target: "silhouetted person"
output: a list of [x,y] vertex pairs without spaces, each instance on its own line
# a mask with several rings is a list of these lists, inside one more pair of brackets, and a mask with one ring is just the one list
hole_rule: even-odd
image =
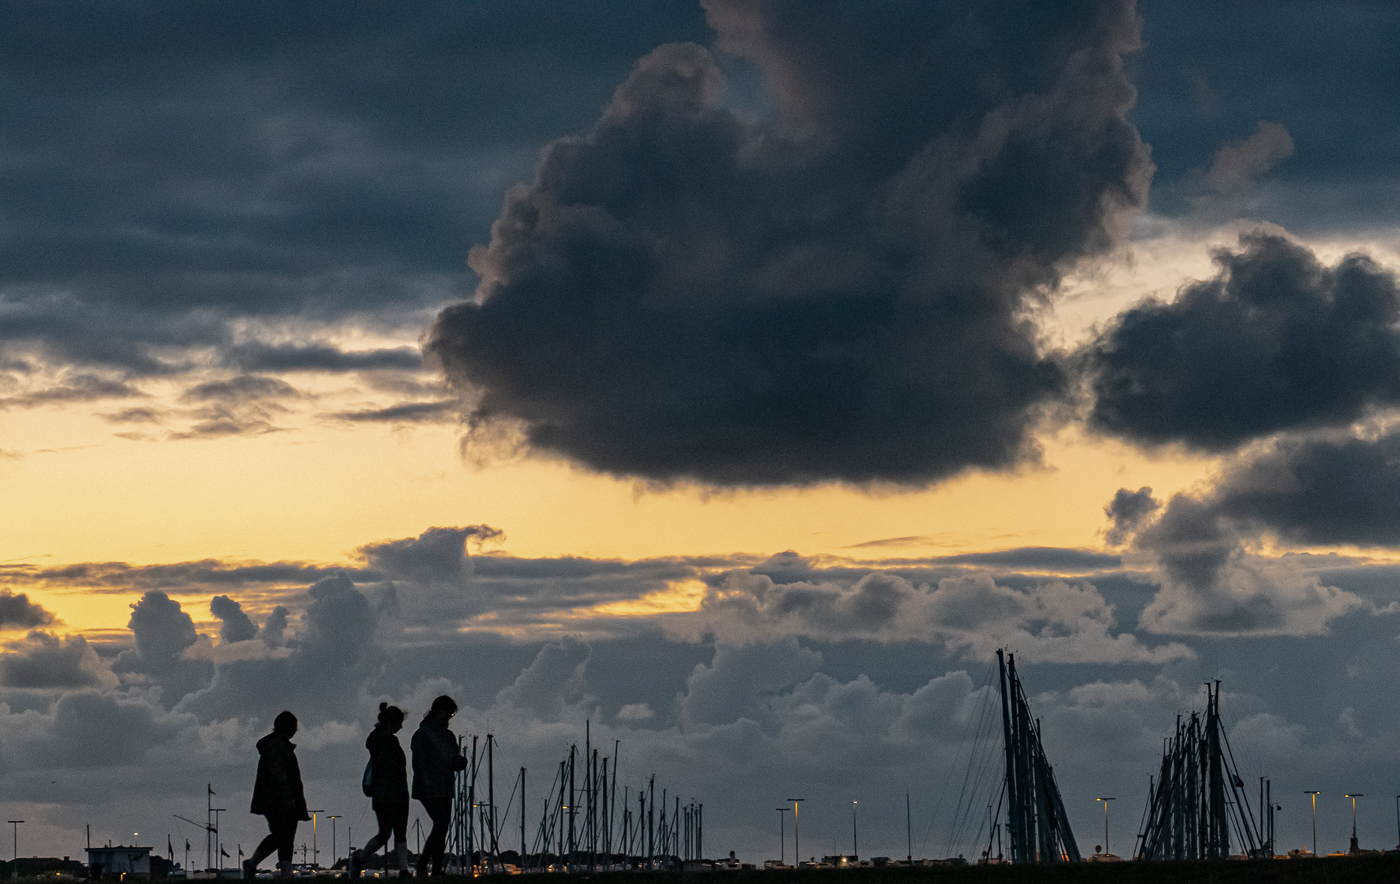
[[406,836],[410,797],[407,775],[405,754],[396,735],[403,727],[404,713],[399,707],[381,703],[377,722],[365,744],[371,755],[369,793],[378,823],[378,832],[363,848],[352,855],[349,868],[351,877],[358,877],[364,866],[365,859],[387,845],[392,831],[396,847],[396,867],[401,872],[408,871],[408,848]]
[[447,832],[450,824],[455,773],[466,768],[466,760],[460,752],[456,737],[448,727],[448,723],[457,710],[457,705],[449,696],[443,695],[436,698],[411,740],[413,760],[413,779],[412,796],[420,801],[433,824],[417,865],[417,876],[426,877],[430,868],[433,875],[441,875]]
[[250,811],[266,817],[270,831],[243,866],[244,877],[254,878],[258,864],[276,850],[278,857],[278,877],[291,877],[295,834],[298,821],[310,820],[294,746],[290,740],[298,728],[297,718],[289,711],[283,711],[274,719],[274,731],[257,742],[260,757]]

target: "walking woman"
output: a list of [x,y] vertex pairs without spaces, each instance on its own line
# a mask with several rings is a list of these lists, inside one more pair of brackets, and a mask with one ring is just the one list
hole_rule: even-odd
[[296,827],[299,821],[310,820],[294,745],[290,740],[298,730],[297,718],[289,711],[282,711],[275,719],[273,732],[260,739],[256,745],[260,755],[250,812],[265,816],[270,831],[243,866],[244,878],[255,877],[258,864],[275,851],[278,857],[277,877],[291,877]]
[[355,851],[350,860],[349,872],[352,878],[358,878],[364,867],[365,857],[372,856],[382,847],[386,848],[392,831],[396,847],[396,868],[405,876],[408,870],[408,848],[406,834],[410,798],[407,778],[405,754],[396,735],[403,728],[404,714],[400,708],[381,702],[377,722],[365,744],[371,755],[369,779],[365,792],[371,797],[378,824],[378,832],[362,849]]
[[467,763],[458,746],[457,738],[447,726],[458,707],[448,695],[442,695],[435,699],[411,740],[413,760],[413,778],[412,797],[420,801],[433,824],[417,865],[417,876],[426,878],[430,868],[433,876],[441,875],[447,834],[450,824],[455,773],[464,769]]

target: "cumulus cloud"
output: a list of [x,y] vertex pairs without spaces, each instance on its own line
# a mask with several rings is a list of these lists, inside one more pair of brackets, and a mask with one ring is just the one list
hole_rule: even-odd
[[34,627],[50,625],[54,622],[54,616],[40,605],[31,601],[26,593],[15,594],[10,589],[0,590],[0,630],[21,628],[30,629]]
[[1065,265],[1111,246],[1126,214],[1143,206],[1152,165],[1126,115],[1134,95],[1120,57],[1137,46],[1137,22],[1128,3],[1064,5],[1022,21],[1019,13],[876,6],[814,16],[800,5],[714,2],[706,8],[725,48],[756,63],[781,108],[783,121],[768,127],[722,105],[723,79],[709,51],[692,44],[665,45],[641,60],[587,135],[557,141],[544,151],[534,184],[510,191],[488,246],[473,248],[470,263],[482,279],[475,300],[443,311],[424,344],[454,385],[473,397],[472,426],[485,439],[516,427],[530,448],[617,475],[731,486],[844,482],[925,484],[970,468],[1003,468],[1036,456],[1029,433],[1042,405],[1064,389],[1064,372],[1043,354],[1026,312]]
[[1114,546],[1121,546],[1136,529],[1160,507],[1160,503],[1154,498],[1150,487],[1143,487],[1133,493],[1125,489],[1119,489],[1104,511],[1111,523],[1111,527],[1105,534],[1107,542]]
[[258,628],[243,610],[240,604],[226,595],[218,595],[211,599],[210,608],[211,614],[221,621],[220,638],[223,643],[234,643],[250,640],[258,636]]
[[[1329,622],[1353,610],[1373,607],[1354,593],[1322,584],[1318,575],[1295,559],[1266,557],[1251,551],[1258,543],[1264,511],[1262,507],[1250,507],[1248,498],[1234,498],[1229,474],[1213,491],[1202,496],[1174,495],[1154,522],[1139,522],[1131,541],[1135,550],[1146,554],[1156,567],[1161,589],[1140,615],[1140,626],[1153,633],[1184,633],[1308,635],[1327,632]],[[1233,475],[1248,474],[1262,465],[1257,461]]]
[[557,716],[563,708],[583,702],[586,696],[584,673],[591,651],[590,646],[571,637],[566,637],[559,642],[544,645],[529,666],[520,672],[514,681],[496,695],[496,704],[528,710],[542,716]]
[[1088,423],[1099,431],[1150,445],[1178,443],[1200,450],[1223,451],[1282,430],[1349,424],[1376,408],[1400,403],[1400,286],[1395,275],[1361,254],[1351,254],[1332,267],[1324,266],[1309,249],[1275,233],[1242,233],[1238,250],[1218,249],[1213,255],[1219,271],[1213,279],[1186,284],[1171,303],[1149,299],[1120,314],[1082,354],[1093,397]]
[[66,689],[90,687],[116,687],[118,679],[82,636],[59,637],[35,630],[22,642],[9,645],[6,652],[0,655],[0,685],[11,688],[46,689]]
[[697,613],[672,619],[666,624],[676,635],[711,635],[728,642],[765,642],[781,636],[805,636],[825,641],[862,640],[937,642],[949,653],[989,660],[998,647],[1013,646],[1026,661],[1118,663],[1168,661],[1193,655],[1188,647],[1174,643],[1150,647],[1128,632],[1117,632],[1113,609],[1092,584],[1057,580],[1035,584],[1023,590],[1000,585],[985,571],[940,578],[936,583],[916,585],[901,575],[873,571],[852,582],[776,581],[772,575],[736,570],[707,590]]
[[448,528],[429,528],[416,538],[409,538],[367,545],[360,548],[359,555],[372,567],[384,573],[387,577],[429,586],[440,585],[462,586],[470,573],[467,545],[470,540],[477,544],[504,539],[504,532],[486,525]]

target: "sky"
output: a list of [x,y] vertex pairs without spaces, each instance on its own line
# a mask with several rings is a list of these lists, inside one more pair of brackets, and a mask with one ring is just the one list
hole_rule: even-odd
[[976,855],[998,775],[984,735],[997,647],[1014,652],[1082,852],[1094,850],[1111,795],[1109,849],[1128,853],[1166,737],[1218,678],[1229,739],[1249,789],[1271,777],[1281,849],[1312,846],[1307,789],[1318,789],[1318,849],[1346,849],[1354,791],[1362,846],[1391,846],[1400,817],[1400,317],[1400,7],[1388,2],[799,3],[795,1],[230,4],[11,2],[0,7],[0,713],[0,811],[17,820],[20,855],[79,855],[87,825],[95,843],[198,844],[206,785],[219,795],[223,843],[251,847],[265,828],[247,813],[259,738],[282,709],[295,711],[308,800],[363,840],[374,818],[357,785],[378,703],[400,704],[414,723],[438,693],[458,699],[457,733],[495,736],[503,780],[524,765],[531,818],[571,742],[618,746],[620,787],[647,781],[705,806],[705,853],[776,859],[783,801],[802,796],[802,855],[850,852],[854,801],[862,855],[904,856],[908,818],[914,856]]

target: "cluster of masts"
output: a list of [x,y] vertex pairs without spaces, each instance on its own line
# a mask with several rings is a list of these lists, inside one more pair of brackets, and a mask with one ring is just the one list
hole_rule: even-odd
[[455,856],[459,870],[469,873],[506,871],[502,847],[512,805],[519,794],[519,870],[590,872],[636,868],[669,869],[702,857],[703,806],[692,799],[685,805],[663,787],[658,804],[655,774],[636,790],[634,812],[630,787],[624,785],[619,806],[618,764],[620,741],[615,740],[611,759],[593,745],[588,721],[582,753],[574,743],[559,764],[531,839],[528,813],[524,800],[527,768],[521,767],[505,812],[498,813],[494,781],[494,735],[459,738],[469,765],[458,778],[448,842],[449,866]]
[[[1236,763],[1220,715],[1220,681],[1206,684],[1207,710],[1178,718],[1175,733],[1166,739],[1159,774],[1149,778],[1148,803],[1135,844],[1135,860],[1206,860],[1232,857],[1271,858],[1275,856],[1275,810],[1269,779],[1260,777],[1257,816]],[[1006,763],[1003,785],[995,816],[990,816],[984,862],[1040,863],[1073,862],[1081,860],[1053,774],[1041,744],[1039,720],[1032,717],[1015,668],[1014,656],[997,651]],[[1353,799],[1353,827],[1350,854],[1367,853],[1358,849],[1355,828],[1355,795],[1346,796]],[[1107,853],[1107,802],[1114,799],[1101,798],[1105,803],[1105,853],[1094,858],[1117,859]],[[1002,853],[1001,835],[1003,828],[1010,842],[1009,858]]]

